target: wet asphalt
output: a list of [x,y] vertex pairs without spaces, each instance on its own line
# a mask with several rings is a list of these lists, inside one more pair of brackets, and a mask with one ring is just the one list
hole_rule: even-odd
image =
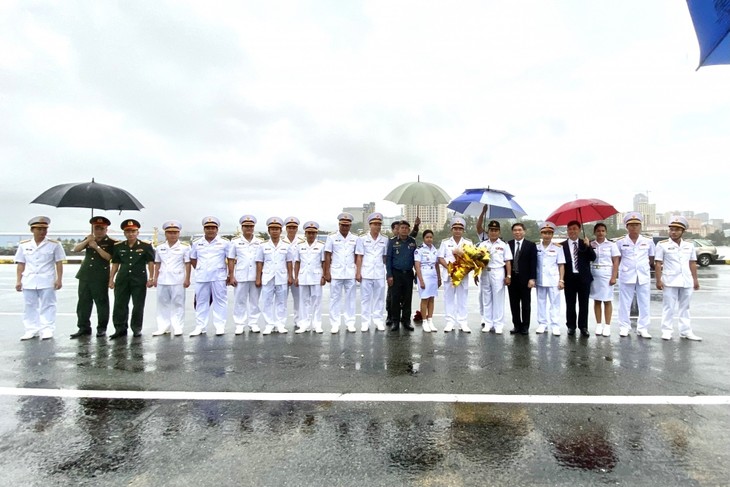
[[[730,485],[730,407],[726,405],[548,404],[521,403],[489,404],[438,402],[370,402],[162,400],[41,397],[0,394],[0,485],[129,485],[133,486],[246,485]],[[536,335],[516,336],[478,333],[476,286],[470,289],[470,324],[474,333],[427,334],[417,331],[293,335],[287,335],[234,334],[231,319],[225,336],[154,338],[155,292],[148,295],[144,336],[120,341],[92,338],[71,341],[67,336],[75,330],[75,282],[70,265],[59,298],[58,328],[54,340],[20,342],[22,297],[13,290],[15,266],[0,266],[0,387],[81,390],[342,393],[442,393],[467,394],[627,396],[646,395],[709,397],[730,395],[730,372],[727,363],[730,310],[730,265],[699,269],[701,287],[692,300],[693,328],[704,342],[659,339],[660,292],[652,290],[652,340],[618,337],[616,329],[610,338]],[[193,328],[192,294],[189,290],[186,332]],[[436,326],[443,330],[442,301],[438,298]]]

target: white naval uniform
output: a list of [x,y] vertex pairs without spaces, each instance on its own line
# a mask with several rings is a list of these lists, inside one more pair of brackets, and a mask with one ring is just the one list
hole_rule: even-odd
[[[467,319],[467,307],[469,275],[465,276],[458,286],[454,286],[448,274],[448,270],[444,268],[442,278],[445,283],[444,290],[444,305],[445,319],[447,328],[457,326],[468,328]],[[443,259],[448,263],[456,261],[453,251],[457,248],[461,248],[466,244],[472,245],[471,240],[462,237],[458,244],[456,242],[453,237],[442,240],[439,247],[438,256]]]
[[[344,307],[345,325],[349,328],[354,327],[356,319],[355,313],[356,309],[356,280],[355,249],[357,241],[357,237],[349,231],[347,236],[343,237],[341,233],[337,232],[327,237],[324,251],[331,253],[330,274],[331,279],[330,288],[330,300],[329,307],[330,321],[333,331],[339,328],[341,320],[341,311]],[[344,299],[344,303],[339,302]]]
[[[288,245],[288,253],[287,262],[293,266],[294,261],[293,257],[295,250],[297,244],[305,241],[304,237],[295,236],[294,241],[290,241],[287,236],[282,236],[281,240]],[[295,286],[288,286],[288,292],[291,292],[292,298],[294,320],[296,324],[298,315],[300,300],[299,293],[300,289]]]
[[613,258],[621,256],[616,244],[608,240],[600,243],[594,240],[590,244],[596,254],[596,260],[589,265],[594,279],[591,283],[590,295],[590,299],[604,302],[613,300],[614,286],[609,284],[613,273]]
[[209,243],[204,236],[192,243],[190,254],[190,260],[197,260],[194,272],[196,306],[195,304],[196,320],[196,330],[206,331],[211,309],[211,296],[212,298],[212,306],[213,324],[217,333],[223,333],[227,319],[227,289],[226,285],[227,273],[226,258],[230,242],[223,237],[217,236]]
[[506,262],[512,261],[513,257],[509,244],[498,238],[493,242],[488,239],[478,244],[478,248],[486,249],[490,255],[487,267],[482,270],[480,281],[480,294],[482,298],[482,320],[487,330],[496,329],[503,327],[505,295],[505,270]]
[[560,278],[559,266],[566,264],[564,253],[561,246],[552,242],[546,247],[540,241],[536,243],[537,251],[537,277],[536,281],[537,291],[537,314],[538,326],[542,326],[549,327],[554,330],[560,330],[559,322],[561,303],[559,284]]
[[299,262],[298,278],[299,300],[299,310],[297,318],[297,327],[305,330],[312,329],[321,332],[321,313],[322,285],[324,254],[324,243],[315,240],[310,246],[306,241],[294,245],[294,263]]
[[[478,295],[479,314],[481,318],[482,317],[484,313],[483,301],[483,297],[481,292],[479,292]],[[488,231],[483,231],[476,234],[480,243],[486,241],[484,240],[488,240]]]
[[281,239],[276,246],[270,239],[259,246],[255,262],[263,263],[261,282],[261,303],[262,313],[267,326],[274,326],[279,331],[285,330],[287,315],[287,289],[288,285],[287,258],[289,245]]
[[694,290],[694,282],[689,263],[697,260],[694,244],[682,239],[679,244],[669,239],[659,242],[656,246],[656,252],[655,261],[662,262],[661,281],[663,285],[662,317],[661,332],[672,332],[675,313],[675,308],[678,321],[679,334],[683,336],[692,333],[690,321],[690,299]]
[[439,270],[438,255],[438,248],[433,245],[429,247],[423,244],[414,250],[414,262],[420,263],[421,274],[426,288],[422,289],[418,283],[419,299],[426,299],[437,296],[438,292],[438,274]]
[[639,235],[635,244],[627,235],[616,242],[621,258],[619,268],[618,282],[619,286],[619,309],[618,318],[621,331],[630,329],[630,307],[635,294],[639,312],[637,323],[637,331],[648,331],[650,320],[650,265],[649,258],[655,255],[655,246],[652,239]]
[[369,232],[357,239],[355,253],[362,256],[360,289],[361,293],[361,319],[362,329],[369,328],[371,324],[378,328],[382,328],[384,324],[386,268],[385,267],[384,258],[387,252],[388,238],[380,234],[374,239]]
[[26,264],[21,279],[22,290],[24,301],[24,309],[23,322],[26,333],[40,334],[44,332],[52,334],[55,329],[56,315],[56,291],[55,287],[56,273],[56,263],[66,259],[66,255],[60,243],[46,238],[37,245],[34,239],[21,241],[16,251],[14,262]]
[[184,285],[186,264],[190,262],[190,246],[178,241],[172,247],[166,242],[159,245],[155,250],[155,262],[160,264],[157,280],[157,317],[158,332],[168,332],[171,328],[173,333],[178,334],[182,333],[185,313],[185,290]]
[[261,289],[255,285],[256,277],[256,258],[259,247],[264,241],[255,236],[249,241],[242,236],[231,240],[228,253],[228,259],[235,259],[234,276],[238,284],[234,289],[234,298],[233,315],[234,323],[238,326],[244,326],[257,327],[261,312],[259,304]]

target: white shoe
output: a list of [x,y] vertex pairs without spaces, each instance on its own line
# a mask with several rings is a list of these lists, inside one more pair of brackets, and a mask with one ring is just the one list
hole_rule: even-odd
[[349,324],[351,325],[347,325],[347,331],[351,333],[355,333],[356,332],[356,328],[355,328],[354,324]]
[[264,335],[270,335],[272,332],[274,328],[274,326],[272,325],[266,325],[262,333]]
[[301,334],[306,332],[310,329],[309,328],[308,326],[300,326],[295,332],[295,334]]
[[240,335],[244,333],[245,325],[236,325],[234,334],[236,335]]
[[40,334],[40,339],[43,340],[52,339],[53,337],[53,331],[48,329],[44,329]]
[[694,341],[702,341],[702,338],[696,335],[692,332],[688,332],[690,333],[684,335],[680,335],[680,338],[689,340]]
[[619,334],[622,337],[627,337],[629,334],[629,329],[627,328],[621,328]]
[[378,324],[377,326],[376,324],[376,329],[379,331],[385,331],[385,327],[384,324]]
[[637,335],[643,338],[647,339],[651,339],[652,338],[651,334],[647,331],[645,330],[641,330],[637,332]]
[[173,336],[181,336],[183,335],[183,331],[181,329],[179,330],[175,330],[173,334],[175,335]]
[[284,325],[278,325],[276,328],[278,333],[282,334],[286,334],[287,332],[287,330]]
[[370,328],[368,324],[362,324],[361,327],[361,332],[368,332]]
[[251,332],[255,333],[259,333],[261,331],[259,326],[257,325],[251,325]]
[[153,331],[152,336],[162,336],[170,333],[169,330],[158,330],[154,332]]
[[444,329],[443,331],[447,333],[452,331],[453,329],[453,325],[452,323],[448,323]]
[[205,330],[202,330],[204,329],[200,327],[196,327],[189,335],[191,337],[198,336],[202,334],[205,334]]
[[314,330],[315,332],[315,333],[319,334],[323,333],[323,328],[322,330],[321,326],[315,326]]
[[672,331],[663,331],[661,337],[664,340],[671,340],[672,338]]
[[331,331],[332,334],[337,334],[339,331],[339,326],[332,326]]
[[462,326],[461,324],[461,331],[467,333],[471,333],[471,329],[469,328],[467,324],[463,324]]
[[424,333],[430,333],[431,331],[430,325],[428,321],[428,319],[424,319],[422,323],[422,329]]
[[610,325],[604,325],[602,332],[602,336],[605,337],[609,337],[611,333],[611,329]]
[[217,336],[221,336],[225,334],[225,332],[222,328],[221,330],[216,330],[215,335]]
[[559,327],[560,326],[554,326],[552,329],[552,335],[555,336],[559,336],[561,335],[561,331]]
[[546,332],[547,328],[547,326],[545,325],[539,325],[535,332],[538,334],[542,334]]
[[600,336],[598,335],[602,335],[603,331],[603,325],[599,323],[596,326],[595,331],[595,335]]
[[39,335],[35,332],[25,332],[20,338],[21,341],[32,339]]
[[434,333],[437,332],[438,332],[438,330],[433,323],[432,319],[429,319],[429,325],[430,331]]
[[499,325],[494,328],[496,334],[500,334],[500,336],[503,332],[503,326],[501,325]]

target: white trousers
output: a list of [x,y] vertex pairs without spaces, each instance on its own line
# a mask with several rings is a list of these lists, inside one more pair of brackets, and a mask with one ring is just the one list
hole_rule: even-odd
[[45,330],[50,330],[52,333],[55,329],[56,313],[56,290],[53,288],[45,288],[43,289],[23,289],[24,307],[23,323],[26,332],[39,333]]
[[263,284],[261,288],[261,304],[263,317],[267,325],[271,325],[277,327],[285,327],[287,316],[287,284],[276,285],[273,278],[267,283]]
[[167,331],[171,329],[175,333],[181,333],[183,329],[185,312],[185,287],[181,284],[178,285],[157,285],[157,321],[158,331],[163,332]]
[[543,325],[553,327],[559,327],[560,312],[561,306],[560,291],[558,287],[554,286],[549,287],[543,286],[537,286],[537,317],[538,325]]
[[360,286],[361,294],[361,321],[362,325],[369,325],[382,326],[384,323],[385,279],[362,279]]
[[298,328],[308,329],[312,328],[317,329],[321,329],[322,320],[321,315],[322,285],[300,285],[298,294],[299,296],[299,304],[297,322]]
[[471,277],[469,274],[457,287],[452,285],[450,278],[447,278],[444,291],[444,308],[446,325],[450,324],[454,326],[467,325],[467,308],[468,290],[467,279]]
[[293,314],[296,320],[298,316],[300,301],[300,287],[299,287],[293,285],[288,287],[288,291],[290,291],[292,296],[293,308]]
[[235,325],[247,325],[251,326],[258,325],[259,318],[261,314],[261,310],[259,304],[261,293],[261,289],[255,286],[255,281],[239,281],[234,289],[234,296],[233,317]]
[[480,294],[482,305],[482,320],[488,329],[498,326],[503,326],[505,295],[505,287],[504,283],[505,275],[505,269],[502,267],[483,271],[480,276]]
[[[196,304],[195,308],[196,314],[196,326],[203,330],[207,329],[210,313],[212,308],[213,322],[216,332],[223,332],[227,319],[227,291],[225,279],[221,281],[203,282],[197,282],[195,290]],[[211,296],[212,298],[212,307],[211,305]]]
[[692,332],[690,324],[690,314],[689,310],[690,304],[690,299],[693,293],[693,288],[673,287],[663,286],[663,299],[662,322],[661,327],[662,331],[672,331],[675,314],[675,308],[678,319],[678,326],[680,335],[685,335]]
[[650,320],[650,283],[643,284],[631,283],[619,283],[619,308],[618,319],[621,330],[630,328],[630,310],[634,295],[636,296],[639,313],[637,324],[637,331],[648,331]]
[[[355,279],[331,279],[329,311],[330,317],[330,322],[333,327],[339,327],[342,314],[344,314],[345,322],[346,326],[354,326],[356,318],[355,314],[356,306],[355,300],[356,298],[356,283]],[[345,313],[340,313],[343,308]],[[344,303],[340,302],[344,299]]]

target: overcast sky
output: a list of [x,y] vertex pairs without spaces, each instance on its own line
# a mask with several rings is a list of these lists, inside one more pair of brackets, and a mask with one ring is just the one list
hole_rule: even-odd
[[685,0],[535,1],[231,1],[4,1],[0,3],[0,158],[1,162],[0,231],[26,230],[26,220],[41,213],[52,217],[52,230],[85,229],[89,211],[28,204],[39,194],[55,184],[91,180],[125,188],[145,205],[143,212],[106,213],[116,228],[123,217],[137,218],[147,230],[169,218],[181,219],[185,231],[199,230],[202,216],[217,215],[231,232],[243,213],[253,213],[261,222],[274,215],[314,219],[333,229],[340,209],[372,201],[387,215],[399,214],[399,207],[382,199],[395,186],[417,178],[438,184],[454,198],[466,188],[488,186],[511,191],[531,219],[539,220],[575,196],[602,198],[623,211],[630,210],[634,193],[648,191],[659,212],[687,209],[730,220],[730,65],[695,69],[700,54]]

